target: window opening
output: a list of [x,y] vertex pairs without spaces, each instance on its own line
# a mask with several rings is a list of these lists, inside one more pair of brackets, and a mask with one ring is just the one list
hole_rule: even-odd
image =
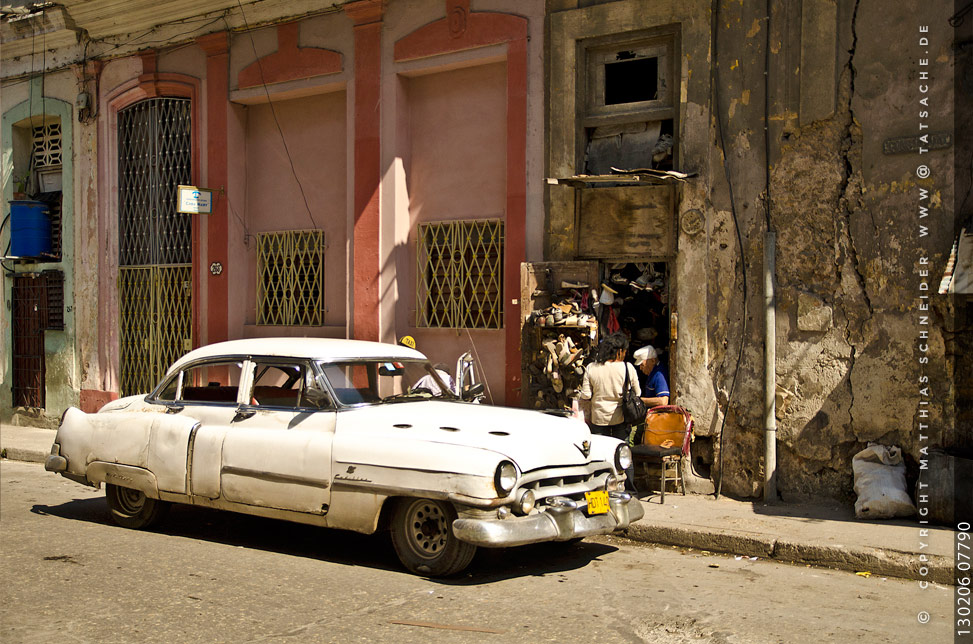
[[[62,257],[62,193],[59,188],[57,190],[48,192],[42,192],[36,195],[34,199],[45,203],[48,209],[48,216],[50,220],[51,228],[51,246],[50,261],[60,261]],[[58,171],[58,177],[60,177],[60,171]]]
[[237,399],[237,393],[242,371],[242,362],[218,362],[198,364],[185,368],[167,383],[160,392],[158,398],[163,401],[208,402],[235,404]]
[[585,55],[586,63],[579,72],[584,75],[580,85],[587,89],[583,113],[579,114],[580,132],[584,138],[582,173],[592,175],[607,175],[615,173],[612,169],[635,170],[650,169],[673,170],[678,146],[678,55],[678,29],[668,27],[631,34],[619,34],[586,42]]
[[56,120],[33,128],[32,133],[33,147],[32,151],[35,169],[62,165],[61,127],[60,121]]
[[417,276],[417,323],[418,327],[493,329],[502,328],[503,311],[502,300],[504,225],[501,220],[476,220],[472,221],[456,221],[420,224],[418,229]]
[[618,61],[605,64],[604,77],[604,92],[606,105],[613,105],[655,100],[658,98],[658,71],[659,61],[657,57],[637,58],[635,53],[630,51],[617,53]]
[[306,365],[294,363],[257,363],[249,401],[251,405],[293,408],[327,408],[332,406],[330,396],[315,380]]
[[257,264],[257,325],[281,325],[320,326],[324,324],[324,267],[325,239],[323,230],[304,230],[257,234],[258,259]]

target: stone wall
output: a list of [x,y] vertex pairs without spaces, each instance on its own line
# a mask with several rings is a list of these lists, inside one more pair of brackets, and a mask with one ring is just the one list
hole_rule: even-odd
[[[944,303],[935,296],[952,240],[952,150],[904,151],[900,140],[926,132],[952,132],[951,2],[932,2],[919,18],[911,9],[871,0],[806,0],[802,3],[772,2],[768,35],[764,3],[718,3],[717,31],[700,34],[700,22],[711,18],[710,3],[684,8],[694,16],[688,20],[674,9],[668,20],[681,22],[682,38],[681,170],[700,173],[682,188],[677,214],[681,223],[701,212],[706,222],[702,233],[680,225],[674,303],[679,333],[674,353],[673,378],[678,403],[692,408],[697,420],[693,460],[718,481],[722,432],[722,491],[742,497],[761,496],[764,476],[762,240],[768,228],[777,232],[776,387],[778,430],[778,491],[785,497],[851,495],[851,457],[869,442],[901,445],[913,474],[923,445],[943,444],[951,413],[943,334]],[[624,30],[626,15],[656,18],[647,3],[624,2],[557,8],[595,27],[607,20]],[[549,216],[551,257],[570,257],[562,236],[568,208],[553,194]],[[920,325],[920,281],[930,285],[928,324]],[[558,137],[558,105],[552,100],[551,137]],[[928,441],[919,441],[919,421],[928,424]],[[921,97],[928,96],[929,115],[920,119]],[[920,399],[927,401],[928,419],[919,419]],[[929,178],[916,177],[920,163],[930,167]],[[554,12],[551,25],[570,21]],[[924,395],[920,391],[920,376],[929,377]],[[552,37],[554,60],[561,45]],[[919,205],[929,209],[920,221]]]

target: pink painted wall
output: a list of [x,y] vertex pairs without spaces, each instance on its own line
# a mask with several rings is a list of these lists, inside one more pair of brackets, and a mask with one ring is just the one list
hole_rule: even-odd
[[418,222],[494,218],[504,219],[506,192],[506,69],[504,63],[493,63],[404,79],[405,91],[402,119],[408,130],[402,152],[409,206],[410,229],[406,252],[398,254],[397,273],[406,286],[399,288],[400,298],[396,312],[396,327],[415,336],[420,350],[435,362],[444,361],[452,367],[460,353],[475,348],[495,402],[504,403],[504,339],[502,330],[475,331],[415,328],[416,290],[416,231]]
[[[325,259],[325,324],[330,327],[340,326],[343,334],[346,319],[347,167],[346,142],[346,96],[343,91],[285,101],[275,101],[273,106],[310,209],[309,215],[269,104],[247,107],[246,144],[246,202],[243,217],[252,236],[261,232],[319,229],[324,230],[327,247]],[[253,239],[247,254],[247,289],[230,292],[231,308],[244,307],[246,324],[254,324],[256,319],[256,247]],[[304,328],[301,334],[315,334],[314,328]]]

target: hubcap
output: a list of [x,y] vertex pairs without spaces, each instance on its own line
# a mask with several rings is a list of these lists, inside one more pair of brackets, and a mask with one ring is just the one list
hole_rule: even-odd
[[141,491],[125,488],[119,488],[117,496],[118,503],[125,513],[134,515],[141,511],[145,503],[146,496]]
[[415,503],[410,509],[407,523],[410,537],[410,544],[416,552],[422,556],[430,558],[438,556],[444,549],[449,535],[446,517],[438,505],[430,503]]

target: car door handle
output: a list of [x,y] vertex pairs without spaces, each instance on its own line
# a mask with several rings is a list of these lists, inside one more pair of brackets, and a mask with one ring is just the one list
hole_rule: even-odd
[[250,409],[245,410],[238,410],[235,415],[231,422],[235,422],[247,419],[252,417],[256,414],[256,410]]

